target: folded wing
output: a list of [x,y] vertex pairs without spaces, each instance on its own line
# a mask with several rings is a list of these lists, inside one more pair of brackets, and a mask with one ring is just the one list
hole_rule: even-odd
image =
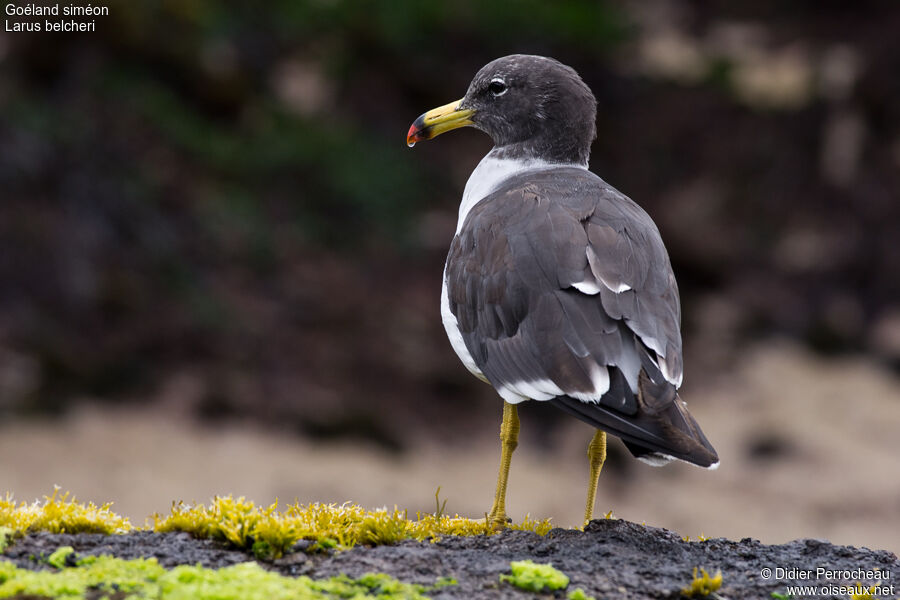
[[682,380],[679,296],[668,257],[655,224],[639,206],[585,169],[561,168],[528,173],[512,178],[473,208],[452,245],[446,271],[449,304],[469,353],[486,378],[506,401],[548,400],[579,418],[624,439],[635,454],[652,460],[675,456],[707,467],[717,461],[715,453],[675,393]]

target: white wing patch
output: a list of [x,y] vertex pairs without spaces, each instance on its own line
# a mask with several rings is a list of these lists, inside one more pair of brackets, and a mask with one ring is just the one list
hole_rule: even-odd
[[[689,464],[695,464],[688,461],[684,461],[662,453],[655,452],[636,457],[640,461],[650,466],[657,467],[663,467],[675,460]],[[714,470],[718,469],[720,462],[718,461],[706,467],[700,467],[708,470]]]
[[655,347],[659,345],[655,338],[646,338],[640,337],[641,340],[647,348],[653,350],[653,355],[645,349],[641,350],[648,359],[658,368],[664,379],[676,387],[676,389],[680,388],[683,378],[683,373],[680,373],[678,377],[674,377],[669,370],[665,360],[664,354]]
[[495,388],[497,392],[506,403],[517,404],[530,399],[514,391],[510,388],[504,385],[501,385]]
[[618,294],[632,289],[632,287],[624,282],[614,283],[609,282],[601,278],[601,280],[605,286],[609,288],[613,292]]
[[584,280],[584,281],[577,283],[572,284],[572,287],[585,294],[590,295],[595,295],[599,293],[600,289],[596,282],[592,281]]
[[676,388],[680,388],[683,380],[683,373],[680,373],[678,377],[674,377],[672,373],[668,369],[667,365],[664,359],[664,355],[657,354],[657,358],[656,362],[664,378],[669,382],[673,384]]
[[633,289],[630,285],[622,281],[615,281],[608,276],[604,276],[600,271],[599,266],[599,259],[596,253],[589,244],[586,249],[586,255],[591,272],[597,280],[603,283],[603,285],[617,294]]
[[514,404],[527,400],[545,401],[566,394],[559,386],[549,379],[540,379],[531,381],[521,381],[502,384],[497,389],[499,395],[509,403]]
[[660,453],[654,452],[637,457],[638,460],[648,465],[655,467],[661,467],[666,465],[675,459],[674,457]]
[[609,389],[610,382],[608,369],[604,366],[594,363],[589,374],[594,389],[590,392],[570,392],[568,395],[583,402],[598,404],[603,396]]

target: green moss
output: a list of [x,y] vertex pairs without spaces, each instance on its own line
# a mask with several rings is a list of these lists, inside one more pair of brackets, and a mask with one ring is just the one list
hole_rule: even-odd
[[74,549],[70,546],[64,546],[59,548],[50,555],[47,560],[48,564],[59,569],[65,568],[67,558],[74,553]]
[[170,570],[163,569],[154,559],[125,560],[107,556],[83,558],[75,567],[65,568],[65,556],[72,552],[61,549],[50,556],[61,556],[60,570],[36,572],[19,568],[9,562],[0,562],[0,599],[21,595],[38,596],[68,600],[83,599],[89,594],[123,592],[133,599],[198,600],[226,600],[230,599],[255,600],[357,598],[374,597],[385,600],[417,600],[426,598],[424,586],[407,584],[383,574],[368,574],[358,579],[341,576],[317,581],[306,577],[291,578],[267,571],[252,561],[216,570],[195,566],[180,566]]
[[698,570],[695,566],[693,570],[693,579],[688,587],[681,589],[682,595],[691,598],[708,596],[716,591],[721,587],[723,579],[720,571],[717,572],[715,576],[710,576],[704,568],[699,569],[703,576],[698,576]]
[[79,566],[71,568],[63,568],[58,571],[33,571],[18,568],[10,562],[0,562],[0,599],[22,595],[41,596],[57,599],[80,599],[85,597],[87,590],[92,589],[111,593],[117,590],[135,594],[137,598],[158,597],[158,580],[165,574],[165,570],[156,563],[155,559],[140,559],[129,561],[107,557],[93,557]]
[[567,600],[595,600],[594,596],[588,596],[581,587],[571,591],[567,594]]
[[526,591],[539,592],[546,590],[560,590],[568,586],[569,579],[565,574],[548,564],[537,564],[530,560],[511,561],[511,575],[501,575],[500,579]]
[[438,589],[444,587],[453,586],[458,585],[458,582],[454,577],[443,576],[438,578],[438,579],[432,587],[434,589]]
[[15,530],[10,527],[0,526],[0,553],[2,553],[12,540],[15,533]]

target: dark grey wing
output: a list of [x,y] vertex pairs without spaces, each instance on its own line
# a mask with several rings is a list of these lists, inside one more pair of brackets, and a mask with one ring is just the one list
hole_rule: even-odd
[[605,202],[600,202],[585,224],[589,242],[586,252],[590,269],[583,284],[574,283],[580,290],[598,293],[605,310],[611,317],[624,320],[627,325],[655,355],[653,362],[658,365],[665,379],[677,387],[681,385],[683,375],[682,344],[680,329],[681,312],[677,285],[668,256],[655,223],[637,204],[610,186],[606,186],[604,192]]
[[474,207],[452,245],[446,271],[449,304],[465,345],[478,367],[506,401],[517,402],[525,399],[550,400],[582,419],[623,438],[640,450],[648,449],[694,462],[712,464],[708,457],[695,456],[696,433],[673,434],[671,420],[683,411],[674,389],[681,376],[680,308],[669,261],[655,225],[637,205],[584,169],[562,168],[529,173],[512,179]]

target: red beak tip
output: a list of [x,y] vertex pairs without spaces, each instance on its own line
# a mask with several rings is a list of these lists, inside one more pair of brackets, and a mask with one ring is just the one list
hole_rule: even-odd
[[407,143],[411,148],[419,139],[418,135],[420,131],[414,123],[410,128],[407,135]]

